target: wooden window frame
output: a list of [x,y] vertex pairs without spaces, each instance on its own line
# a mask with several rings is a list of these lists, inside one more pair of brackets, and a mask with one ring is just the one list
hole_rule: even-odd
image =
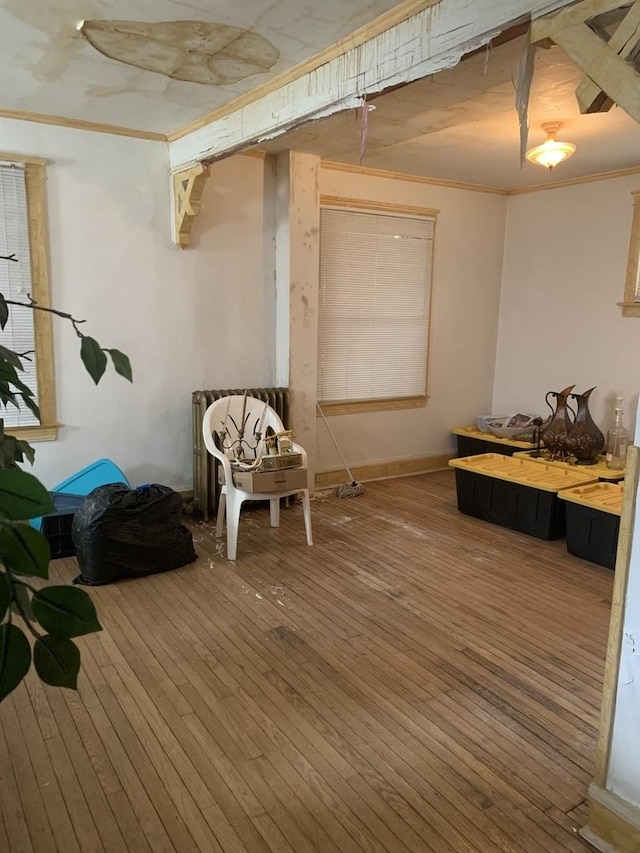
[[619,304],[622,310],[622,317],[640,317],[640,295],[638,285],[638,278],[640,270],[640,190],[636,190],[631,192],[633,197],[633,215],[626,275],[623,301]]
[[[424,394],[401,397],[374,399],[355,401],[348,400],[322,402],[322,410],[327,416],[420,408],[425,407],[429,398],[428,392],[431,334],[431,325],[433,294],[433,258],[431,268],[429,320],[426,331],[427,338],[426,357],[427,361]],[[434,219],[434,235],[433,239],[434,253],[439,209],[345,197],[322,195],[320,199],[320,207],[339,208],[362,210],[391,215],[398,214],[408,216]]]
[[[21,155],[0,153],[0,160],[24,164],[28,216],[31,275],[31,296],[41,307],[50,307],[47,213],[45,185],[47,160]],[[40,411],[40,424],[36,426],[6,426],[5,433],[27,441],[41,441],[56,440],[58,431],[56,415],[52,328],[52,317],[49,312],[35,310],[33,314],[38,388],[38,404]]]

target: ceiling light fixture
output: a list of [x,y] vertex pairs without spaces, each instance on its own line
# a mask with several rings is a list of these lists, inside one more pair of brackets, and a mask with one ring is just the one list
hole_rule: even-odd
[[541,125],[543,131],[547,132],[547,138],[544,143],[528,150],[525,157],[531,162],[536,163],[545,167],[550,171],[561,162],[568,158],[575,152],[576,148],[574,144],[557,140],[556,135],[560,129],[564,126],[562,122],[548,122]]

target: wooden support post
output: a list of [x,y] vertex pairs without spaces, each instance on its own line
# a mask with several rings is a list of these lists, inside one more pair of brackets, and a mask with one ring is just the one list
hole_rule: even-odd
[[191,229],[196,216],[200,213],[202,196],[206,179],[209,173],[209,167],[200,163],[190,168],[173,174],[172,183],[174,209],[174,242],[182,248],[188,247],[191,241]]
[[636,122],[640,123],[640,76],[629,60],[635,57],[640,39],[640,1],[636,0],[611,39],[607,41],[593,30],[589,23],[601,15],[608,15],[629,6],[620,0],[584,0],[582,2],[534,21],[531,31],[531,41],[535,44],[550,40],[560,46],[587,75],[588,82],[583,82],[577,93],[582,111],[606,110],[613,102],[623,108]]

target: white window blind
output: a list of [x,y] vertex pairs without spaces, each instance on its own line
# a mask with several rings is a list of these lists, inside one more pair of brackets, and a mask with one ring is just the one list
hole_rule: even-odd
[[[0,291],[5,298],[25,302],[32,289],[29,236],[29,224],[24,166],[17,164],[0,164],[0,256],[15,256],[16,261],[0,260]],[[21,380],[33,390],[37,401],[37,380],[33,310],[9,306],[9,319],[4,329],[0,333],[0,344],[19,353],[29,352],[30,362],[23,358],[24,372],[18,372]],[[39,420],[22,404],[18,410],[11,405],[5,410],[0,410],[0,415],[4,420],[6,426],[28,426],[37,425]]]
[[318,387],[318,397],[321,402],[388,399],[425,395],[432,263],[435,219],[324,207],[321,212]]

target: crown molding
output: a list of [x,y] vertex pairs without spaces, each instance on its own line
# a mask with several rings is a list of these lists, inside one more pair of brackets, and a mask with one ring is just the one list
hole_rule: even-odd
[[426,177],[412,174],[379,169],[334,161],[322,160],[321,165],[322,169],[358,174],[374,177],[401,180],[409,182],[426,184],[476,192],[504,195],[509,195],[509,189],[505,188],[459,181]]
[[133,138],[137,138],[152,141],[166,142],[168,137],[164,134],[107,124],[52,115],[42,114],[27,111],[5,110],[0,109],[0,118],[4,118],[50,125],[55,126]]
[[321,168],[330,170],[405,181],[464,190],[509,196],[545,191],[633,175],[640,173],[640,165],[581,177],[520,187],[501,187],[434,178],[344,163],[322,160]]
[[633,175],[640,173],[640,165],[623,169],[613,170],[608,172],[598,173],[577,178],[568,179],[552,182],[548,182],[522,187],[513,187],[508,190],[509,195],[516,195],[543,191],[547,190],[556,189],[588,183]]

